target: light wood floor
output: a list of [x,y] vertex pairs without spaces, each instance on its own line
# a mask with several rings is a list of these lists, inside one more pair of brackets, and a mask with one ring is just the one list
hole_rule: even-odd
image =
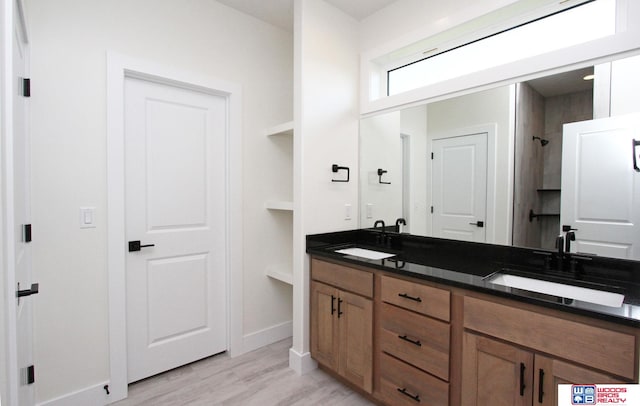
[[208,405],[258,405],[262,406],[277,405],[310,405],[353,406],[373,404],[337,381],[319,369],[300,377],[288,367],[288,357],[291,340],[287,339],[235,358],[222,354],[205,359],[130,385],[128,398],[114,404],[118,406],[149,405],[157,406]]

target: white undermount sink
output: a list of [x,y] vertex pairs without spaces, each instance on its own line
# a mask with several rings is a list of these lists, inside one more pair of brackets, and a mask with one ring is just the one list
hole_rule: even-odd
[[486,280],[491,283],[514,288],[576,300],[612,307],[621,307],[624,299],[624,295],[616,293],[548,281],[503,273],[498,272]]
[[393,257],[396,255],[367,249],[353,247],[349,248],[337,250],[335,252],[347,255],[355,256],[357,257],[374,260],[379,260]]

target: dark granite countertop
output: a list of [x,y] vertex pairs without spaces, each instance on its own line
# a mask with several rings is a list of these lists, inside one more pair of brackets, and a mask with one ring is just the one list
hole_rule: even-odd
[[[640,262],[591,256],[577,256],[570,267],[571,256],[567,256],[561,264],[555,252],[497,245],[474,243],[392,233],[386,233],[387,241],[380,243],[381,232],[368,229],[308,235],[306,252],[317,257],[323,257],[452,286],[508,298],[537,305],[640,328]],[[537,279],[623,294],[625,298],[621,307],[614,307],[554,296],[503,286],[489,282],[490,276],[499,271]],[[356,247],[394,254],[393,258],[374,260],[335,252],[347,247]],[[562,272],[557,271],[562,265]]]

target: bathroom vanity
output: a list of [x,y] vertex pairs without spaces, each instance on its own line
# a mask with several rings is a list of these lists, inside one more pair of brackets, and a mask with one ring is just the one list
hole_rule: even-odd
[[377,401],[389,405],[487,405],[491,404],[536,405],[556,405],[558,383],[637,383],[639,375],[638,341],[640,334],[640,266],[637,262],[594,257],[588,258],[521,248],[455,241],[372,230],[350,231],[307,236],[307,252],[311,257],[311,354],[320,366]]

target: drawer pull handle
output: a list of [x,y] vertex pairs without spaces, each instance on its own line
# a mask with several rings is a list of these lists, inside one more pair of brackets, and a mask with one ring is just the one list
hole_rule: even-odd
[[419,297],[413,297],[411,296],[406,293],[399,293],[398,296],[403,298],[411,300],[419,303],[422,302],[421,298]]
[[525,370],[526,368],[524,363],[520,363],[520,396],[524,396],[525,388],[526,388],[525,379]]
[[343,301],[343,299],[338,298],[338,318],[340,318],[340,317],[343,313],[341,309],[341,305]]
[[335,308],[335,301],[336,297],[333,295],[331,295],[331,315],[333,315],[334,314],[336,309]]
[[407,388],[397,388],[397,391],[419,403],[421,402],[420,396],[416,394],[416,395],[411,394],[405,389]]
[[405,335],[399,336],[397,337],[403,340],[408,342],[417,346],[421,346],[421,344],[420,340],[413,340],[407,337],[409,336]]

